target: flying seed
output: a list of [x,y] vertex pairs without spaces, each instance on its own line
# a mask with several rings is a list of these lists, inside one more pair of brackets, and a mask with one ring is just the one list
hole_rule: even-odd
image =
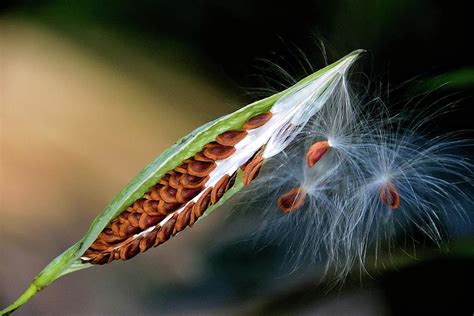
[[400,198],[397,190],[395,186],[392,182],[388,182],[383,185],[380,190],[380,198],[383,203],[387,206],[392,209],[396,209],[399,207],[400,203]]
[[255,116],[251,118],[245,123],[244,122],[243,128],[247,130],[251,130],[260,127],[266,123],[273,115],[271,112],[267,112],[267,113],[260,114]]
[[280,210],[285,213],[288,213],[293,211],[299,208],[304,204],[306,195],[306,192],[301,189],[302,188],[296,187],[298,188],[294,188],[280,196],[278,200],[277,201],[277,205]]
[[309,168],[313,167],[322,157],[327,151],[328,150],[330,146],[328,141],[319,141],[321,142],[314,143],[310,148],[307,153],[306,158],[307,164]]

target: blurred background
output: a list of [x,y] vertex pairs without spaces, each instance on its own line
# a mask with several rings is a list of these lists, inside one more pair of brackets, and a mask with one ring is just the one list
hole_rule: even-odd
[[[433,123],[440,132],[472,128],[472,100],[474,81],[471,14],[462,1],[395,0],[325,1],[224,1],[210,0],[188,1],[109,1],[25,0],[1,2],[0,31],[0,168],[0,307],[11,303],[49,261],[81,237],[92,219],[137,172],[163,150],[199,125],[292,83],[265,59],[269,59],[284,68],[297,80],[310,72],[310,66],[300,66],[305,57],[317,69],[357,48],[369,50],[356,69],[361,73],[354,86],[377,91],[390,103],[401,104],[413,95],[435,90],[424,102],[446,98],[446,102],[457,100],[457,111]],[[474,279],[473,226],[465,223],[455,224],[453,246],[450,251],[439,252],[423,246],[416,256],[395,252],[367,276],[357,274],[342,285],[333,287],[321,281],[319,266],[305,265],[293,273],[285,264],[285,246],[271,244],[259,245],[249,237],[254,225],[223,209],[167,243],[132,260],[77,272],[60,279],[18,311],[17,315],[225,315],[282,314],[351,315],[396,315],[411,312],[473,315],[472,286]]]

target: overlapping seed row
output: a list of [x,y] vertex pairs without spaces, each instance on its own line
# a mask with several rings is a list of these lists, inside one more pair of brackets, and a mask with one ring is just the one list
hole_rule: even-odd
[[[95,264],[105,264],[117,259],[126,260],[152,247],[160,245],[179,232],[187,227],[191,227],[210,205],[217,203],[224,193],[232,187],[235,181],[236,173],[231,176],[226,174],[212,187],[207,187],[206,183],[210,178],[210,174],[217,166],[217,161],[225,159],[233,155],[236,150],[235,145],[247,136],[247,131],[263,126],[271,117],[273,113],[269,112],[252,117],[243,125],[242,130],[233,130],[222,133],[212,142],[205,145],[203,149],[174,169],[166,173],[160,181],[116,218],[110,222],[82,257],[83,261]],[[257,176],[264,159],[257,152],[248,162],[240,167],[243,171],[243,182],[246,186]],[[197,200],[191,201],[200,194]]]

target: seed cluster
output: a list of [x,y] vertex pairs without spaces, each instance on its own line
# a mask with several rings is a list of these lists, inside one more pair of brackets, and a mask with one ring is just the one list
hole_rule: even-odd
[[[261,127],[272,117],[273,113],[269,112],[252,117],[243,125],[242,130],[231,130],[218,135],[214,141],[205,145],[200,152],[185,160],[182,164],[166,173],[143,197],[137,200],[115,219],[111,221],[85,253],[82,258],[84,262],[95,264],[106,264],[118,259],[126,260],[154,246],[158,246],[187,227],[191,227],[204,213],[210,205],[217,203],[224,193],[234,185],[236,177],[236,171],[230,177],[227,173],[212,187],[206,185],[211,173],[217,166],[217,161],[226,159],[233,155],[236,151],[235,145],[244,139],[248,135],[247,131]],[[248,162],[240,167],[243,171],[243,182],[246,186],[256,177],[264,160],[258,151]],[[198,200],[192,200],[199,195]]]

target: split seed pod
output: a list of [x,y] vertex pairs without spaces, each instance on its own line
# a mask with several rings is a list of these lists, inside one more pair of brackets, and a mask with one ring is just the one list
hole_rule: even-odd
[[[21,297],[0,313],[10,313],[25,303],[39,291],[60,277],[74,271],[117,260],[126,260],[155,245],[159,245],[200,218],[209,214],[242,188],[244,183],[249,184],[257,175],[263,161],[283,151],[307,123],[309,119],[323,107],[328,97],[362,51],[358,50],[305,78],[286,90],[248,105],[237,111],[214,120],[196,129],[160,155],[139,173],[106,207],[96,218],[82,238],[44,268]],[[258,161],[248,160],[261,150]],[[250,166],[247,173],[239,168],[246,163]]]

